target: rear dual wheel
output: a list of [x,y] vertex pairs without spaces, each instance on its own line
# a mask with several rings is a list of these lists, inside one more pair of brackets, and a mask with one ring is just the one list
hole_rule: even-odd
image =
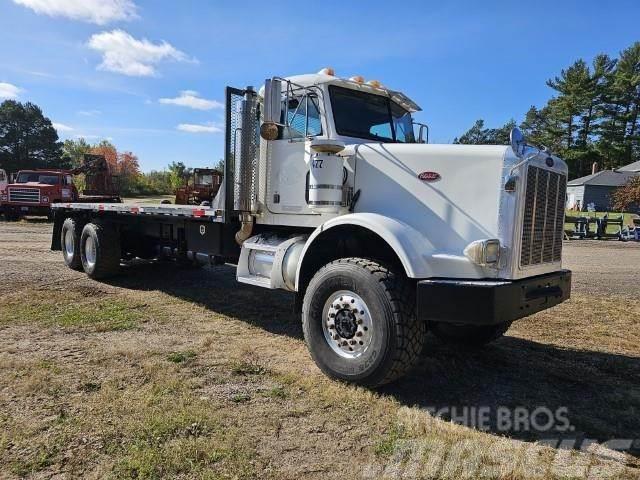
[[106,224],[89,223],[84,226],[80,239],[80,254],[82,266],[86,274],[93,279],[104,279],[117,273],[119,269],[121,256],[121,249],[119,233],[114,226]]
[[117,273],[119,268],[121,256],[120,238],[117,230],[112,225],[92,223],[82,224],[79,219],[67,218],[62,225],[60,242],[65,263],[69,267],[76,270],[84,270],[87,275],[94,279],[102,279]]
[[72,218],[66,218],[63,223],[61,230],[61,236],[60,243],[65,263],[69,268],[76,270],[82,270],[82,263],[80,253],[80,239],[83,225],[79,220]]

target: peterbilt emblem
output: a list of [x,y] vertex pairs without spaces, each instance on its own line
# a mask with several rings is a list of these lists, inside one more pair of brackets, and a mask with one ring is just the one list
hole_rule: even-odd
[[199,230],[200,234],[203,236],[205,235],[206,231],[206,229],[205,225],[200,225]]
[[436,172],[430,171],[424,171],[426,172],[421,172],[418,176],[419,179],[423,181],[432,182],[440,180],[441,178],[440,174]]
[[550,156],[546,158],[545,162],[548,167],[553,167],[554,165],[554,159]]

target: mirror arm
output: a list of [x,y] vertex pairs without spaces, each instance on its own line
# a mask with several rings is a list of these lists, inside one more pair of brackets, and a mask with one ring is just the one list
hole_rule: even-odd
[[[417,125],[420,127],[419,130],[418,135],[419,139],[419,143],[424,143],[428,144],[429,142],[429,125],[418,122],[413,122],[412,121],[413,125]],[[423,141],[423,133],[426,129],[426,141]]]

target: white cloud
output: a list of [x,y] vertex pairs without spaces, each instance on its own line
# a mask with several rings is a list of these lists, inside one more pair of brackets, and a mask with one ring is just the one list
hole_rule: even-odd
[[16,99],[22,90],[18,87],[10,83],[0,82],[0,99]]
[[89,134],[88,135],[84,134],[77,134],[73,136],[78,139],[93,140],[105,140],[112,141],[114,138],[109,136],[107,137],[99,135]]
[[58,133],[63,133],[70,132],[74,130],[74,128],[65,124],[56,122],[52,122],[52,126],[56,129]]
[[92,116],[96,116],[101,115],[102,112],[101,111],[96,109],[91,109],[93,110],[81,110],[77,112],[78,115],[91,117]]
[[222,129],[212,123],[200,124],[194,124],[182,123],[184,124],[179,124],[176,128],[181,131],[185,132],[194,133],[221,133]]
[[164,104],[168,104],[186,107],[199,110],[207,110],[224,108],[224,104],[215,100],[210,100],[199,97],[198,92],[191,90],[182,90],[177,98],[160,98],[158,103]]
[[43,14],[55,17],[64,17],[76,20],[80,20],[100,25],[104,25],[113,21],[130,20],[137,17],[135,3],[131,0],[12,0],[17,4],[27,7],[39,14]]
[[98,67],[99,69],[131,76],[157,76],[155,66],[163,60],[191,61],[186,54],[177,49],[165,41],[154,43],[144,38],[140,40],[135,38],[125,31],[116,29],[112,31],[95,34],[88,40],[88,46],[92,49],[102,53],[102,62]]

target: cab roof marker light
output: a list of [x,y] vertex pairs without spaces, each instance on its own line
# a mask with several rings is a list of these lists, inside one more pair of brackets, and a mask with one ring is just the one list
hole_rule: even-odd
[[318,74],[322,74],[331,76],[335,76],[335,70],[331,67],[324,67],[326,68],[322,68],[319,72],[318,70]]
[[349,78],[349,80],[360,84],[363,84],[365,81],[364,77],[359,75],[357,75]]
[[371,80],[367,82],[368,85],[373,87],[376,88],[384,88],[380,81],[376,80]]

